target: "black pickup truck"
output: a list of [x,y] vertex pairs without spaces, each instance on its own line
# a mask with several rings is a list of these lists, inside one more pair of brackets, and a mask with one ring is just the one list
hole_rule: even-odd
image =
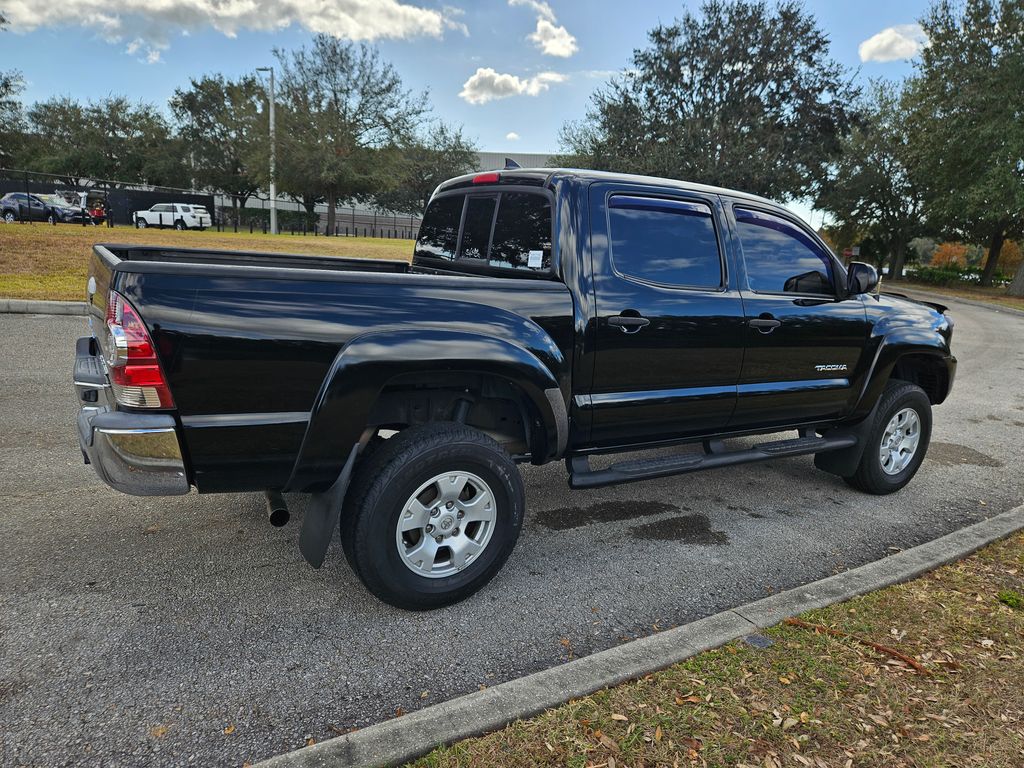
[[[108,245],[95,245],[88,284],[91,336],[79,339],[74,377],[81,404],[78,426],[84,458],[112,488],[140,496],[265,490],[272,513],[287,515],[281,492],[311,493],[300,536],[300,551],[319,568],[336,527],[351,567],[374,594],[398,607],[425,609],[461,600],[487,584],[509,556],[522,526],[526,499],[516,463],[565,461],[570,487],[583,489],[785,456],[814,454],[817,467],[868,493],[891,493],[908,484],[924,458],[931,431],[931,406],[946,400],[957,364],[949,349],[953,323],[942,307],[879,293],[876,270],[859,262],[844,268],[814,231],[779,205],[744,193],[663,179],[574,170],[518,169],[459,177],[440,185],[427,208],[410,266],[406,262]],[[590,456],[674,445],[682,448],[592,468]],[[750,438],[788,430],[793,435]]]

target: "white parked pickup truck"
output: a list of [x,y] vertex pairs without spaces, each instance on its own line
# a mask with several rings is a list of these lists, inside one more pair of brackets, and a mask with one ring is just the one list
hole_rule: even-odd
[[173,227],[178,230],[193,229],[204,229],[212,224],[212,218],[208,211],[202,206],[180,203],[163,203],[154,205],[150,209],[135,212],[134,219],[136,228],[157,227]]

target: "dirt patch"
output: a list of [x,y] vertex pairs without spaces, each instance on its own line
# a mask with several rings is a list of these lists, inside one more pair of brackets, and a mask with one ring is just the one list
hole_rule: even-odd
[[719,546],[727,544],[729,540],[727,534],[712,529],[708,517],[702,514],[694,514],[670,518],[631,528],[629,533],[638,538],[665,541],[677,541],[704,546]]
[[945,466],[967,465],[997,467],[1003,466],[1003,462],[969,447],[954,443],[938,442],[932,442],[928,449],[926,459]]

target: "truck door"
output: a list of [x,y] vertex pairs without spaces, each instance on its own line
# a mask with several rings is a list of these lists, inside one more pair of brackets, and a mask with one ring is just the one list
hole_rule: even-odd
[[862,297],[845,297],[838,283],[846,278],[844,271],[826,247],[797,220],[737,201],[731,208],[741,259],[735,260],[744,271],[742,294],[746,315],[745,352],[736,411],[730,423],[730,430],[792,425],[841,416],[850,406],[854,394],[851,382],[859,379],[858,372],[869,331]]
[[721,204],[718,197],[665,188],[601,183],[590,188],[592,266],[596,317],[594,323],[595,363],[591,393],[579,404],[591,411],[591,442],[596,448],[666,441],[724,428],[734,410],[745,327],[739,291],[730,282],[722,229]]

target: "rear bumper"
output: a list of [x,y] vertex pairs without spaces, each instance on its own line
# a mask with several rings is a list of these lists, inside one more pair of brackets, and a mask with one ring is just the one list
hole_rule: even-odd
[[96,355],[92,338],[79,338],[76,355],[74,382],[81,406],[77,421],[80,446],[86,462],[93,466],[98,476],[110,487],[127,494],[140,496],[181,495],[190,491],[174,417],[168,414],[147,414],[115,410],[109,384],[101,359]]

